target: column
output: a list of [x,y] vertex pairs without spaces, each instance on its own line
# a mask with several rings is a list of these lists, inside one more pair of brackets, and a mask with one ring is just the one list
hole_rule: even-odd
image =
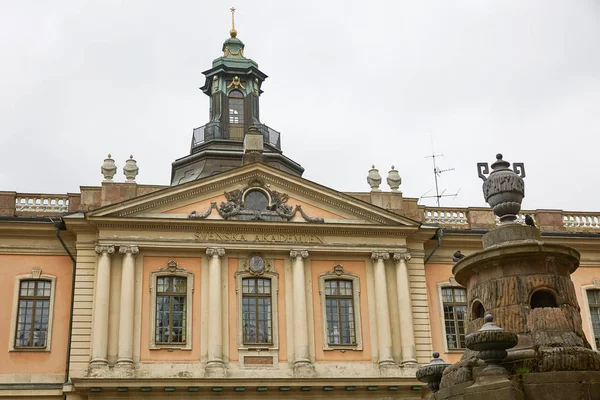
[[381,251],[372,251],[372,258],[374,261],[374,273],[376,312],[376,318],[378,337],[379,366],[384,366],[394,364],[392,353],[392,345],[391,328],[389,314],[389,307],[387,294],[387,290],[385,266],[385,260],[389,259],[389,253]]
[[308,326],[307,315],[306,292],[305,274],[304,269],[304,259],[308,257],[308,250],[291,250],[290,255],[292,262],[293,297],[294,313],[294,366],[304,366],[310,364],[308,341]]
[[206,253],[209,258],[208,271],[208,284],[209,288],[208,301],[208,352],[207,369],[218,368],[224,368],[223,356],[222,319],[222,281],[221,274],[222,270],[221,263],[221,259],[225,254],[224,248],[207,248]]
[[92,357],[90,363],[93,366],[104,366],[108,364],[107,359],[108,330],[109,312],[110,284],[110,276],[111,262],[110,255],[114,253],[114,246],[110,245],[99,245],[94,248],[99,257],[96,274],[96,285],[94,303],[94,311],[92,351]]
[[133,335],[134,313],[135,270],[135,257],[139,251],[139,247],[131,245],[132,246],[120,246],[119,252],[123,254],[122,263],[121,295],[120,304],[119,336],[118,337],[118,352],[117,365],[122,366],[133,366]]
[[407,251],[402,253],[394,253],[393,257],[396,264],[396,276],[398,289],[397,292],[400,321],[401,344],[402,352],[402,364],[416,364],[414,331],[409,278],[408,274],[407,261],[411,260],[411,255]]

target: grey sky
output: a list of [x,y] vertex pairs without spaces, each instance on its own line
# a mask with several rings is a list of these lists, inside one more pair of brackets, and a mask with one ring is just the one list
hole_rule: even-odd
[[102,1],[1,1],[0,6],[0,148],[0,190],[59,193],[79,191],[79,185],[100,185],[100,164],[110,151],[118,164],[120,181],[125,160],[132,152],[140,165],[139,183],[169,184],[171,162],[188,153],[193,128],[208,123],[208,98],[198,90],[213,59],[221,55],[221,47],[230,29],[229,7],[235,4],[238,36],[246,45],[245,52],[268,76],[261,99],[261,121],[281,132],[284,153],[307,168],[304,177],[341,191],[367,191],[366,175],[372,163],[379,168],[384,179],[393,163],[403,178],[401,189],[406,197],[419,197],[434,187],[431,160],[423,158],[433,150],[444,154],[439,167],[456,169],[442,175],[441,187],[451,192],[461,189],[457,199],[442,201],[447,206],[484,205],[475,166],[478,161],[492,162],[498,151],[509,161],[524,162],[527,174],[524,208],[562,208],[568,210],[599,210],[600,181],[595,160],[600,149],[600,1],[506,1],[245,1]]

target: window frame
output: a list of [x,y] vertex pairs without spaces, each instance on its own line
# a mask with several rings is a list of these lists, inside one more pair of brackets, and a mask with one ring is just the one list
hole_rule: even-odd
[[[52,275],[42,274],[40,269],[34,269],[31,274],[18,275],[15,278],[13,294],[13,303],[10,327],[9,346],[9,352],[51,352],[54,305],[56,290],[56,277]],[[18,317],[21,281],[50,281],[49,311],[48,320],[48,327],[46,341],[46,345],[43,347],[19,347],[15,346],[16,342],[16,336]]]
[[[444,282],[437,285],[438,297],[439,309],[441,325],[441,331],[443,335],[443,342],[445,353],[463,353],[466,349],[466,347],[460,348],[449,348],[446,330],[446,322],[444,314],[444,304],[442,292],[442,289],[452,288],[455,289],[464,289],[466,294],[466,288],[454,282]],[[470,307],[469,308],[468,297],[467,301],[464,303],[466,308],[465,315],[464,325],[465,329],[465,338],[467,333],[467,327],[469,315]]]
[[600,291],[600,280],[594,280],[592,284],[588,285],[582,286],[582,294],[583,304],[587,318],[582,318],[582,320],[587,320],[589,331],[591,336],[589,341],[592,349],[596,351],[600,351],[596,343],[591,315],[591,310],[588,298],[588,291],[592,291],[596,290]]
[[[359,275],[350,272],[344,271],[342,264],[337,263],[333,266],[333,270],[320,274],[318,278],[319,291],[321,306],[322,334],[323,346],[323,350],[327,351],[340,350],[350,350],[359,351],[363,350],[362,330],[360,304],[360,279]],[[326,280],[343,280],[352,282],[352,299],[354,311],[354,316],[355,344],[333,344],[329,343],[329,339],[327,321],[326,305],[325,284]]]
[[[258,254],[252,254],[245,258],[239,259],[239,265],[238,269],[235,273],[237,302],[238,335],[238,351],[243,352],[256,349],[265,350],[279,350],[278,325],[278,292],[279,274],[275,271],[274,264],[274,260],[265,258]],[[271,329],[272,343],[244,343],[243,308],[243,290],[242,283],[245,278],[271,279]],[[260,256],[264,261],[264,270],[260,273],[253,272],[250,267],[250,259],[254,256]],[[277,357],[277,351],[266,353],[274,356],[274,361]]]
[[[234,125],[243,125],[245,117],[244,112],[245,114],[245,98],[244,93],[237,89],[232,89],[228,94],[228,118],[229,124]],[[241,100],[241,107],[237,108],[232,108],[231,99],[236,100]],[[237,121],[239,122],[232,122],[232,118]],[[237,95],[232,96],[232,94],[236,94],[239,93],[239,96]],[[237,111],[237,114],[231,112],[233,111]]]
[[[150,290],[151,294],[150,299],[150,339],[149,348],[152,350],[169,349],[192,350],[193,303],[194,281],[194,274],[178,267],[177,261],[170,260],[167,268],[162,268],[157,271],[150,272]],[[186,288],[186,339],[185,343],[177,343],[167,344],[169,343],[156,342],[156,316],[157,306],[156,302],[157,298],[157,279],[160,277],[179,277],[186,278],[187,287]]]
[[[260,276],[241,277],[242,285],[242,290],[241,294],[242,304],[241,312],[242,316],[242,343],[246,346],[252,347],[258,345],[271,345],[273,341],[273,289],[272,285],[273,281],[270,277]],[[244,312],[243,307],[243,302],[244,298],[254,298],[252,299],[266,298],[270,299],[270,323],[270,342],[247,342],[245,339]],[[255,287],[258,287],[258,280],[262,280],[269,281],[269,293],[244,293],[243,288],[244,287],[243,282],[246,280],[253,280],[257,283]],[[259,323],[258,300],[255,305],[256,309],[256,325],[258,329]],[[258,340],[258,330],[256,335]]]

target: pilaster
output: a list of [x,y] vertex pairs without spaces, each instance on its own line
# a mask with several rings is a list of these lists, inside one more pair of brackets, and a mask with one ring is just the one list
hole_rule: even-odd
[[379,353],[378,363],[380,367],[386,367],[394,364],[392,353],[392,343],[391,328],[389,314],[389,306],[387,294],[387,290],[385,266],[385,260],[389,259],[389,253],[382,251],[373,251],[371,257],[374,263],[375,296],[376,306],[376,316],[378,339],[378,355]]
[[94,249],[99,256],[96,277],[96,285],[94,301],[94,317],[93,328],[92,353],[90,364],[93,367],[100,367],[107,366],[108,337],[109,304],[110,292],[110,279],[111,257],[115,249],[113,245],[98,245]]
[[137,246],[131,245],[129,246],[120,246],[119,252],[123,254],[122,263],[122,270],[120,308],[119,332],[118,343],[118,352],[117,365],[125,367],[133,367],[133,345],[134,309],[135,279],[135,258],[139,251]]
[[413,318],[411,302],[410,287],[407,263],[411,258],[411,254],[407,252],[395,253],[393,258],[396,264],[396,278],[398,287],[397,294],[397,299],[401,322],[400,327],[402,358],[402,365],[409,364],[416,364],[416,356],[414,332]]
[[293,362],[295,372],[304,367],[311,367],[309,355],[308,332],[306,293],[306,287],[304,267],[304,259],[308,257],[308,250],[290,250],[290,256],[292,263],[293,297],[294,311],[294,358]]
[[221,259],[225,254],[224,248],[209,248],[205,251],[209,259],[208,272],[209,278],[208,317],[208,355],[206,369],[207,376],[214,377],[225,377],[225,367],[223,357],[223,324],[222,307],[223,303],[222,298],[222,282]]

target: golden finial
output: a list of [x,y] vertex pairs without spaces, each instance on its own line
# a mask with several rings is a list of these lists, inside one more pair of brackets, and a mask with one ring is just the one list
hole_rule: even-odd
[[230,35],[235,38],[237,36],[237,32],[235,28],[234,14],[236,10],[233,6],[230,10],[232,14],[232,28],[230,31]]

